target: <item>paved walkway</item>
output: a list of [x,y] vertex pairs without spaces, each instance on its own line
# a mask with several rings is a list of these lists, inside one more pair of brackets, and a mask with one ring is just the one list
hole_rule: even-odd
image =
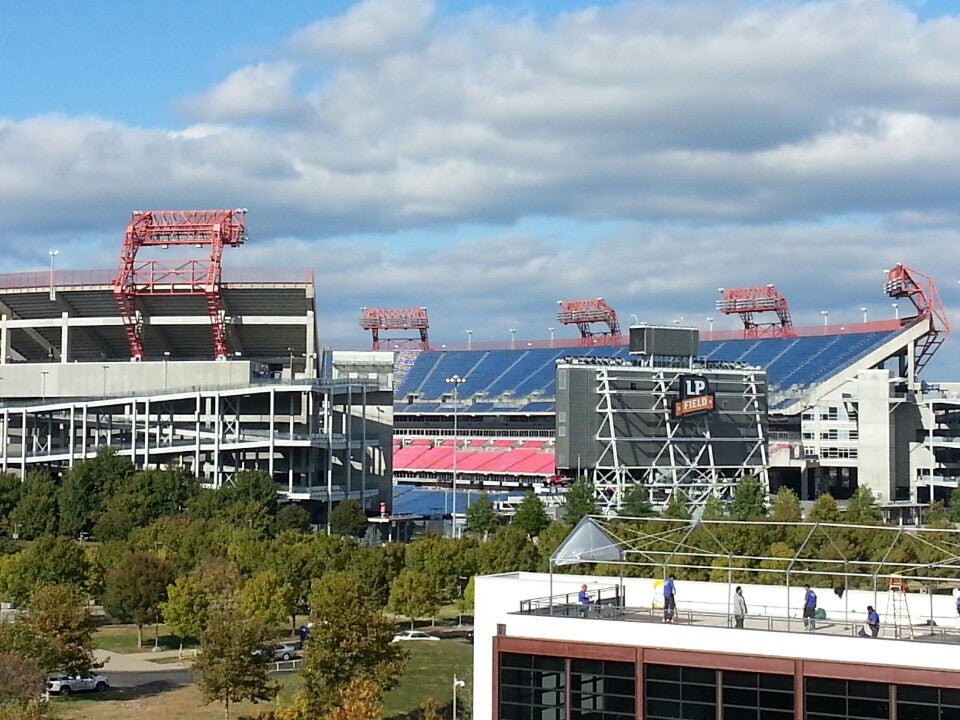
[[[166,650],[158,652],[118,653],[100,649],[96,649],[94,653],[97,662],[105,662],[102,672],[107,673],[112,671],[121,672],[162,672],[176,670],[188,669],[193,655],[193,651],[184,651],[183,658],[186,662],[178,661],[179,650]],[[164,660],[164,662],[154,662],[157,660]]]

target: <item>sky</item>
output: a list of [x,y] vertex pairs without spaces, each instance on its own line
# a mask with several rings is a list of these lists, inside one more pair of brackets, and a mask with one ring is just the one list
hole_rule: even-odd
[[[226,268],[311,267],[316,273],[320,341],[334,347],[364,347],[370,340],[358,326],[360,306],[428,307],[433,344],[475,342],[547,338],[559,300],[602,297],[620,313],[621,322],[674,323],[735,329],[740,323],[713,310],[718,288],[774,284],[788,299],[795,325],[849,323],[893,317],[882,271],[899,262],[934,277],[950,318],[960,318],[960,4],[917,0],[680,0],[497,2],[378,0],[274,3],[96,0],[70,3],[0,0],[0,273],[44,269],[54,248],[58,268],[114,268],[131,210],[246,207],[250,240],[223,253]],[[960,380],[960,339],[950,339],[925,371],[927,380]]]

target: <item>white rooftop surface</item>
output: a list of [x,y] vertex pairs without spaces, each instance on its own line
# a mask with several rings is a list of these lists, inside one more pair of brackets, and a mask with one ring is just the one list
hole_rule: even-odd
[[[475,591],[474,717],[491,717],[493,656],[491,644],[499,623],[506,626],[506,636],[524,638],[783,658],[960,671],[960,621],[953,596],[906,592],[905,599],[916,640],[910,640],[905,618],[896,639],[885,583],[874,596],[873,591],[849,590],[839,598],[831,587],[813,587],[828,619],[818,621],[816,633],[805,633],[801,622],[804,588],[767,585],[676,581],[677,623],[661,624],[662,611],[648,609],[659,602],[652,578],[624,578],[625,606],[638,611],[619,618],[519,614],[521,601],[578,592],[582,583],[588,584],[588,592],[620,584],[620,577],[553,574],[552,592],[549,573],[512,573],[477,577]],[[740,584],[749,609],[745,630],[728,627],[726,617],[735,585]],[[884,625],[879,639],[861,639],[855,634],[865,620],[867,604],[875,606]],[[937,634],[930,636],[929,618],[935,621]]]

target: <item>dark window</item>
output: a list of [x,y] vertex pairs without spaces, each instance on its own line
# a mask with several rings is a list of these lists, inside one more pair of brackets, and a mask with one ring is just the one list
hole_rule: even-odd
[[722,688],[722,717],[726,720],[793,720],[794,708],[793,676],[730,671],[723,671],[721,676]]
[[645,666],[645,717],[649,720],[716,720],[716,671],[703,669],[649,664]]
[[900,685],[897,688],[897,714],[898,720],[953,720],[960,717],[960,690],[922,686]]
[[585,660],[573,659],[570,668],[570,720],[617,720],[623,718],[634,718],[636,714],[635,679],[635,667],[633,663],[599,660]]
[[889,716],[889,686],[884,683],[877,683],[818,678],[807,678],[806,683],[806,698],[807,720],[834,720],[840,718],[847,720],[886,720]]
[[560,658],[509,653],[502,653],[500,657],[499,687],[500,691],[499,705],[500,717],[521,720],[565,720],[566,678],[565,660]]

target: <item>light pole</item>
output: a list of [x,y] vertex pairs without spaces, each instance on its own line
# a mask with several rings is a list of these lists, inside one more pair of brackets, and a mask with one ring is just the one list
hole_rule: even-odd
[[511,348],[512,350],[515,346],[515,339],[516,329],[510,327],[509,332],[511,336]]
[[168,386],[168,362],[170,355],[170,351],[163,351],[164,361],[163,359],[164,367],[164,389],[166,390]]
[[468,329],[467,331],[466,329],[467,341],[467,350],[471,350],[472,348],[472,337],[473,331],[472,329]]
[[638,316],[637,314],[631,313],[630,314],[630,315],[633,320],[633,324],[635,325],[639,323]]
[[867,322],[867,308],[863,306],[860,309],[860,310],[863,316],[863,323],[866,324]]
[[457,689],[460,688],[465,687],[465,682],[454,674],[453,679],[453,695],[452,716],[452,720],[457,720]]
[[899,316],[898,303],[894,302],[891,304],[895,314],[895,319],[899,320]]
[[294,378],[293,363],[293,348],[288,346],[287,350],[289,354],[290,370],[290,376],[291,382]]
[[41,371],[41,401],[45,400],[45,381],[46,377],[49,373],[49,371]]
[[50,260],[50,279],[49,296],[50,300],[55,300],[56,296],[55,291],[55,258],[59,253],[59,249],[50,249],[48,253]]
[[823,324],[824,328],[826,328],[828,323],[828,319],[829,311],[827,310],[821,310],[820,312],[823,318]]
[[106,397],[107,383],[107,371],[109,367],[108,365],[100,365],[103,371],[102,382],[102,396]]
[[550,347],[552,348],[554,345],[554,334],[555,328],[551,326],[547,328],[550,336]]
[[459,386],[467,381],[466,379],[458,375],[454,375],[446,378],[446,382],[453,385],[453,399],[454,403],[453,420],[453,466],[452,489],[451,533],[451,537],[456,537],[456,497],[457,475],[457,460],[458,454],[457,450],[458,434],[458,396]]
[[713,334],[713,328],[714,318],[712,317],[707,317],[706,320],[707,320],[709,333]]

